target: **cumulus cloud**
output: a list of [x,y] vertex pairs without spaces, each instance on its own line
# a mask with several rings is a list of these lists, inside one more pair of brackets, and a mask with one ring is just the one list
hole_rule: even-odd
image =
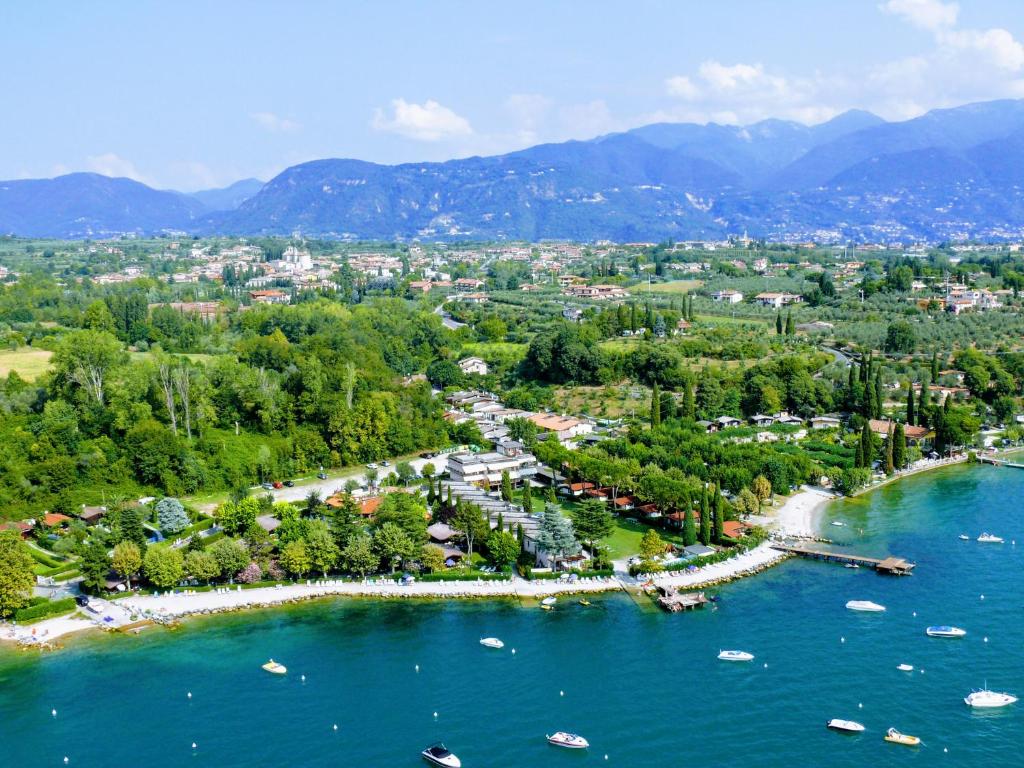
[[86,166],[89,171],[111,177],[123,177],[146,183],[147,179],[139,172],[132,162],[112,152],[86,157]]
[[474,133],[468,120],[434,100],[428,100],[421,104],[409,102],[402,98],[391,100],[390,114],[379,108],[375,111],[371,124],[374,129],[379,131],[393,133],[419,141],[434,142],[468,137]]
[[298,122],[285,118],[279,116],[272,112],[255,112],[250,114],[250,118],[266,131],[273,133],[290,133],[298,130],[302,127]]
[[901,17],[920,28],[931,31],[952,27],[956,24],[959,13],[959,6],[955,3],[946,3],[939,0],[889,0],[879,6],[884,12]]

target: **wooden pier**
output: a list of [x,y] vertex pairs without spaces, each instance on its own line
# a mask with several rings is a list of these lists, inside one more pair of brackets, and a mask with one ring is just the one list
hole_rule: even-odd
[[905,559],[892,556],[880,559],[812,548],[808,546],[785,544],[780,543],[771,545],[776,550],[803,557],[830,562],[854,565],[871,568],[880,573],[894,575],[909,575],[916,564]]
[[1013,468],[1024,469],[1024,464],[1020,463],[1010,462],[1010,461],[987,456],[979,455],[977,458],[980,463],[985,463],[997,466]]
[[659,606],[670,612],[679,612],[703,607],[708,601],[703,593],[681,593],[670,587],[659,586],[657,589],[660,594],[657,600]]

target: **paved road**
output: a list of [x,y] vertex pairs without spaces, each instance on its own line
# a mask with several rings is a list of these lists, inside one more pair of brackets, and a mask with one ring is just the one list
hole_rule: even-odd
[[[368,484],[364,470],[350,473],[332,476],[325,480],[313,478],[307,481],[298,481],[294,487],[278,489],[268,492],[274,497],[275,501],[300,501],[305,499],[311,491],[317,491],[322,498],[326,498],[336,492],[343,489],[347,481],[354,480],[363,488]],[[419,474],[425,464],[430,463],[434,465],[436,473],[440,472],[446,464],[446,458],[442,456],[431,459],[413,459],[408,461]],[[379,477],[383,478],[393,471],[396,462],[392,461],[389,467],[378,466]],[[254,492],[265,493],[262,489],[256,488]]]

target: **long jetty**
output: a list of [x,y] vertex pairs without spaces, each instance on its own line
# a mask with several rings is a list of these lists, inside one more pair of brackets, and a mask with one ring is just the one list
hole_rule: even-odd
[[900,557],[875,558],[825,550],[798,544],[779,544],[772,544],[772,548],[793,555],[829,562],[861,566],[871,568],[880,573],[895,575],[909,575],[916,564]]
[[980,463],[985,463],[998,466],[1013,468],[1024,469],[1024,463],[1017,463],[1002,459],[998,459],[993,457],[979,455],[977,458]]

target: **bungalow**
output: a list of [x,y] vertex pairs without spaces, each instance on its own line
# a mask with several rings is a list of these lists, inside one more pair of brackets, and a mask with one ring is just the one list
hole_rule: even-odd
[[634,505],[634,499],[627,495],[628,496],[623,496],[613,499],[613,506],[616,510],[620,510],[624,511],[633,509]]
[[756,414],[750,417],[750,422],[756,426],[765,427],[773,425],[777,420],[772,416],[761,414]]
[[562,416],[552,413],[538,413],[526,418],[532,423],[537,426],[540,432],[551,432],[555,433],[559,441],[564,443],[574,438],[591,433],[594,427],[591,423],[574,417]]
[[676,325],[675,331],[675,335],[685,335],[687,331],[691,329],[691,325],[686,319],[680,319]]
[[463,288],[473,290],[481,288],[484,286],[484,281],[476,278],[460,278],[455,281],[455,286],[458,288]]
[[779,413],[774,415],[775,422],[779,424],[793,425],[794,426],[803,424],[803,420],[798,417],[791,414],[787,411],[782,411]]
[[66,527],[71,522],[71,518],[66,515],[59,513],[51,513],[47,512],[42,517],[42,521],[45,526],[49,528],[58,527]]
[[458,366],[463,374],[470,375],[468,374],[487,375],[488,371],[488,364],[482,359],[476,356],[472,356],[463,359],[458,362]]
[[[930,440],[934,437],[934,432],[925,427],[910,425],[903,425],[904,433],[908,443],[915,445],[921,445]],[[884,438],[888,436],[891,425],[894,429],[894,423],[888,419],[870,419],[868,423],[871,431],[876,435]]]
[[717,551],[711,547],[701,544],[696,544],[684,547],[683,551],[686,556],[691,557],[699,557],[713,554]]
[[25,540],[29,538],[34,527],[29,522],[23,521],[13,521],[0,524],[0,531],[8,530],[17,532],[21,539]]
[[86,525],[95,525],[104,517],[108,509],[104,506],[90,506],[82,505],[81,511],[78,516]]
[[419,291],[425,293],[430,291],[433,286],[432,281],[426,280],[420,281],[410,281],[408,286],[411,291]]
[[828,416],[815,416],[810,419],[810,424],[812,429],[822,429],[837,428],[841,426],[841,421],[838,417]]
[[729,416],[720,416],[715,421],[721,429],[724,429],[738,427],[742,425],[742,420]]
[[459,295],[454,297],[454,300],[469,304],[483,304],[489,302],[489,297],[484,293],[470,293]]
[[577,323],[582,322],[583,313],[582,310],[576,307],[565,307],[562,311],[562,317],[566,320]]
[[290,295],[280,290],[272,289],[266,290],[249,291],[249,299],[254,303],[263,304],[290,304]]
[[575,483],[569,483],[568,490],[570,496],[578,497],[582,495],[587,491],[595,488],[595,484],[588,482],[579,482]]
[[701,420],[696,422],[696,426],[703,428],[705,432],[709,433],[714,433],[719,431],[720,426],[715,422],[705,420]]
[[437,522],[427,527],[426,531],[432,543],[445,544],[453,538],[459,535],[456,531],[447,524],[443,522]]
[[713,301],[731,304],[736,304],[742,302],[744,297],[742,292],[730,289],[729,289],[712,292],[710,296]]
[[739,521],[725,521],[723,524],[722,531],[724,535],[730,538],[735,539],[741,538],[751,531],[751,527],[748,525]]
[[598,300],[619,299],[626,298],[630,295],[619,286],[609,285],[594,285],[590,286],[582,285],[576,285],[566,288],[563,292],[563,294],[571,297]]
[[779,440],[779,436],[775,433],[767,431],[761,431],[756,434],[756,442],[761,443],[774,442]]

